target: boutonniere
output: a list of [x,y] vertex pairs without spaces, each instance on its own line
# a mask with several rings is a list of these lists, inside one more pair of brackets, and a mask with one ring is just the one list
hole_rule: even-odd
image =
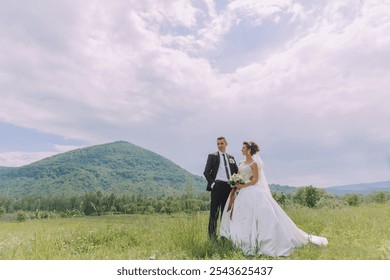
[[235,164],[235,160],[233,158],[229,158],[229,163],[231,164]]

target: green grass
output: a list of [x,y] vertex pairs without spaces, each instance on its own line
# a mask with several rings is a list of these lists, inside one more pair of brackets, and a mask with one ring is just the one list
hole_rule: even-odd
[[[274,259],[264,256],[248,257],[235,250],[230,242],[223,240],[212,241],[207,238],[208,213],[203,213],[168,215],[114,215],[94,217],[62,218],[56,218],[29,220],[22,222],[0,220],[0,260],[25,260],[29,259],[44,260],[123,260],[127,259],[140,260],[154,258],[162,260],[199,259],[229,259],[233,260],[250,259]],[[385,204],[373,204],[337,209],[322,209],[290,208],[285,211],[301,229],[308,233],[328,237],[329,245],[325,247],[320,247],[310,244],[297,249],[287,258],[279,259],[307,260],[377,260],[390,258],[390,203]]]

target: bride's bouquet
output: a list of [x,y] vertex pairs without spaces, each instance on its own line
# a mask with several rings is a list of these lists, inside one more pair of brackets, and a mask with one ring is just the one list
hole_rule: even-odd
[[232,187],[230,188],[234,188],[236,184],[244,184],[245,182],[243,178],[240,174],[236,174],[236,173],[232,175],[228,181],[228,184]]

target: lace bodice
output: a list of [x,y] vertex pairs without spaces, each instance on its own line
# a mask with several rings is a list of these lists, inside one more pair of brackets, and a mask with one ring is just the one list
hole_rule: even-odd
[[239,166],[239,172],[242,176],[246,182],[249,181],[250,181],[250,177],[252,177],[253,173],[251,166],[252,162],[251,164],[246,164],[243,162],[241,162]]

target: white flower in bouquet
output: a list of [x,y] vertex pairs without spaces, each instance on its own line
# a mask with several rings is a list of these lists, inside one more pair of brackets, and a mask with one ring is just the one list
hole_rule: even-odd
[[240,174],[233,174],[230,178],[228,182],[228,183],[232,188],[235,187],[236,184],[244,184],[245,182],[243,178]]

